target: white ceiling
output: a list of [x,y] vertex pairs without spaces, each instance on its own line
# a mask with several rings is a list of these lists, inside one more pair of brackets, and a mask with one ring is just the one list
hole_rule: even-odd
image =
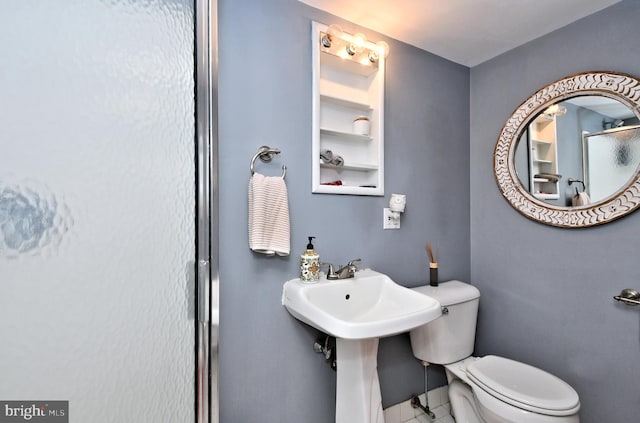
[[578,96],[564,101],[566,101],[577,106],[592,110],[605,116],[608,116],[613,119],[621,119],[623,120],[635,118],[633,111],[621,103],[619,101],[600,96]]
[[415,46],[460,64],[472,67],[496,56],[620,1],[616,0],[298,0],[304,3],[365,27]]

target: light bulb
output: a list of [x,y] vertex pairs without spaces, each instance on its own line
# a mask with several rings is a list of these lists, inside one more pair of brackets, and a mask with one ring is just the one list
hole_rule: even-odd
[[545,110],[545,114],[553,115],[554,114],[558,111],[558,106],[559,105],[555,104],[551,106],[550,106]]
[[329,26],[326,33],[329,43],[329,47],[333,45],[335,48],[341,45],[343,41],[343,30],[338,24],[334,24]]
[[346,48],[347,53],[352,56],[361,51],[363,48],[366,41],[366,37],[362,34],[358,33],[352,36],[352,40],[351,42]]
[[565,115],[567,111],[566,107],[558,104],[555,104],[550,106],[542,113],[549,119],[553,119],[553,117],[556,117]]
[[388,44],[384,41],[379,41],[369,53],[368,55],[368,59],[371,63],[375,63],[379,61],[380,57],[384,57],[384,58],[388,57],[389,52],[389,48]]
[[345,48],[346,49],[342,49],[337,52],[337,56],[343,59],[351,58],[350,57],[350,56],[347,49]]
[[325,48],[330,48],[332,44],[331,41],[329,34],[323,33],[321,37],[321,45]]
[[366,41],[366,37],[362,33],[358,33],[353,36],[353,43],[358,47],[356,48],[362,49]]

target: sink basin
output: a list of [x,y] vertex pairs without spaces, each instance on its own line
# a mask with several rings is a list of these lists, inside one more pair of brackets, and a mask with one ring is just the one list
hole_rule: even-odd
[[294,317],[320,330],[337,338],[350,339],[358,339],[377,338],[402,333],[429,322],[441,315],[441,307],[437,300],[397,284],[386,275],[368,269],[356,272],[354,278],[338,280],[322,280],[314,284],[304,283],[297,279],[286,282],[283,289],[283,304]]
[[441,313],[440,303],[433,298],[397,284],[386,275],[369,269],[356,272],[354,278],[338,280],[323,280],[311,284],[295,279],[285,282],[283,289],[282,303],[295,318],[335,337],[337,353],[336,404],[336,423],[384,423],[380,388],[377,370],[377,355],[379,338],[409,331],[439,317]]

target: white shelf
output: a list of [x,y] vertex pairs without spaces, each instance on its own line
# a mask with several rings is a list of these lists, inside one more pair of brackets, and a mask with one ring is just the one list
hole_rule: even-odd
[[371,141],[373,138],[369,136],[362,135],[346,132],[328,129],[324,128],[320,128],[320,133],[324,135],[328,135],[340,138],[345,140],[358,141]]
[[374,195],[378,195],[378,187],[351,186],[345,185],[338,186],[334,185],[323,185],[321,184],[315,192],[327,194],[337,194],[360,195],[365,195],[369,196]]
[[367,104],[338,97],[324,94],[320,94],[320,100],[323,102],[335,104],[344,107],[367,112],[373,110],[371,106]]
[[331,164],[325,163],[321,163],[320,166],[322,168],[329,169],[333,169],[337,171],[345,170],[368,171],[374,171],[379,169],[379,166],[373,164],[357,163],[345,163],[344,165],[338,166]]
[[552,146],[553,144],[553,143],[549,141],[536,139],[532,139],[532,142],[538,144],[546,145],[548,146]]

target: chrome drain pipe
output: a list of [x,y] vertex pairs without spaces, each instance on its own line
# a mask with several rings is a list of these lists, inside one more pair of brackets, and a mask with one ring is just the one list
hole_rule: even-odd
[[323,355],[326,361],[330,366],[332,370],[336,371],[337,367],[335,349],[335,340],[332,340],[332,336],[326,335],[324,342],[324,346],[319,339],[315,341],[313,346],[314,352],[318,353]]

